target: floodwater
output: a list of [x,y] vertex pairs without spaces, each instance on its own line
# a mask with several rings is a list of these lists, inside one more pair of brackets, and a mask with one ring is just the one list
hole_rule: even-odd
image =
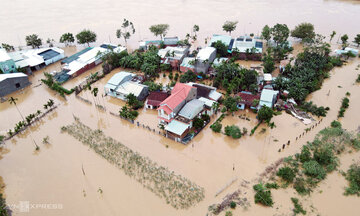
[[259,0],[255,1],[249,0],[232,1],[228,0],[182,0],[170,2],[163,0],[154,1],[138,0],[128,1],[120,0],[116,1],[112,0],[97,1],[93,0],[42,0],[38,1],[30,0],[1,0],[1,6],[7,9],[0,11],[0,29],[5,30],[0,33],[0,42],[12,44],[16,46],[25,45],[25,36],[34,33],[38,34],[45,42],[47,38],[52,38],[58,41],[61,35],[66,32],[77,33],[83,29],[88,28],[96,32],[98,36],[98,44],[107,41],[124,44],[123,40],[117,39],[115,35],[116,29],[120,28],[123,19],[126,18],[134,22],[136,33],[127,41],[132,48],[137,46],[139,40],[155,38],[149,30],[149,26],[159,23],[167,23],[171,26],[167,35],[183,37],[190,32],[193,25],[197,24],[201,27],[198,34],[199,44],[203,45],[206,37],[210,36],[214,33],[224,33],[221,26],[227,20],[236,20],[240,22],[232,35],[236,36],[249,33],[259,34],[265,24],[273,25],[277,23],[285,23],[291,28],[302,22],[310,22],[314,24],[317,32],[327,36],[334,30],[339,34],[334,38],[335,42],[341,34],[348,34],[350,39],[359,33],[360,23],[356,22],[360,17],[360,6],[359,1],[333,0],[310,0],[305,3],[301,0],[288,1],[276,0]]
[[[60,69],[59,62],[35,73],[30,79],[32,85],[19,92],[8,95],[18,98],[17,105],[22,114],[26,115],[43,109],[43,105],[50,97],[60,106],[40,121],[21,134],[6,142],[0,149],[0,183],[5,194],[8,204],[17,204],[21,201],[28,201],[32,204],[59,204],[62,209],[31,209],[27,214],[14,209],[14,215],[197,215],[205,215],[209,205],[220,202],[225,195],[240,188],[252,206],[248,210],[236,209],[233,215],[288,215],[292,213],[290,199],[295,193],[290,190],[279,190],[274,192],[275,207],[265,208],[254,204],[251,186],[268,165],[281,158],[298,152],[302,144],[312,140],[317,132],[330,124],[336,118],[342,98],[346,92],[350,92],[350,106],[341,122],[346,129],[354,130],[359,127],[360,117],[358,113],[360,102],[359,85],[354,83],[359,71],[355,69],[360,63],[358,58],[345,66],[333,70],[329,79],[325,80],[322,89],[311,94],[308,98],[317,104],[331,107],[328,115],[319,125],[296,142],[295,138],[304,132],[307,127],[298,120],[285,113],[273,118],[277,128],[260,133],[265,126],[260,126],[253,136],[245,136],[238,140],[234,140],[222,134],[214,134],[208,126],[187,146],[169,140],[145,129],[136,126],[109,114],[110,110],[116,114],[124,103],[116,98],[102,97],[104,84],[121,68],[115,70],[92,85],[99,88],[99,96],[94,99],[88,90],[81,93],[81,97],[105,106],[107,111],[101,111],[71,95],[65,100],[43,85],[39,85],[44,72],[49,72]],[[193,13],[197,13],[196,23],[200,25],[202,38],[220,30],[220,25],[227,19],[249,20],[251,24],[241,21],[235,34],[252,31],[257,32],[265,23],[263,17],[270,24],[277,22],[285,22],[292,26],[303,21],[313,22],[322,34],[334,30],[351,34],[357,33],[359,24],[351,21],[360,19],[359,5],[345,1],[308,1],[306,5],[301,1],[284,2],[280,1],[241,1],[237,2],[219,1],[182,1],[171,3],[159,1],[153,3],[134,1],[129,2],[111,1],[96,2],[70,1],[55,1],[33,2],[29,5],[29,1],[6,1],[1,4],[12,10],[11,14],[5,11],[0,12],[0,27],[12,25],[12,31],[2,32],[0,40],[9,43],[19,43],[13,38],[37,31],[42,37],[58,37],[62,31],[76,31],[84,27],[89,27],[99,33],[99,40],[107,40],[107,32],[115,31],[123,16],[133,20],[140,30],[139,34],[131,39],[131,43],[136,42],[140,35],[150,37],[146,27],[153,23],[168,22],[171,26],[169,35],[179,34],[193,25]],[[116,168],[80,142],[67,134],[60,132],[60,127],[73,123],[73,116],[79,117],[82,122],[94,129],[99,128],[107,135],[112,137],[132,149],[160,164],[189,179],[205,189],[205,199],[194,207],[186,210],[177,210]],[[341,196],[346,181],[337,173],[332,173],[307,200],[307,209],[312,203],[321,215],[357,215],[360,210],[358,198]],[[5,132],[21,120],[16,108],[8,103],[0,103],[0,131]],[[245,111],[239,111],[223,119],[223,127],[233,124],[247,128],[249,132],[256,123],[255,114]],[[157,126],[156,111],[143,109],[137,120],[153,128]],[[83,80],[87,76],[100,70],[99,66],[64,84],[69,89]],[[342,169],[346,170],[352,160],[359,158],[359,153],[346,155],[341,159]],[[216,197],[214,195],[234,178],[239,178]],[[67,55],[72,55],[77,50],[73,47],[64,49]],[[31,137],[40,145],[40,151],[36,153]],[[23,21],[10,23],[15,13]],[[42,144],[42,138],[50,136],[50,144]],[[282,151],[277,150],[289,140],[291,144]],[[164,78],[160,77],[157,81],[164,83],[169,83],[168,77]],[[153,14],[147,13],[161,7],[168,8],[160,10]],[[241,184],[244,180],[252,182],[245,187]],[[245,114],[250,121],[238,117]],[[273,11],[281,11],[275,17]],[[342,12],[348,15],[338,18]],[[208,16],[209,12],[213,12],[214,16]],[[302,20],[306,14],[307,20]],[[7,17],[5,23],[3,16]]]

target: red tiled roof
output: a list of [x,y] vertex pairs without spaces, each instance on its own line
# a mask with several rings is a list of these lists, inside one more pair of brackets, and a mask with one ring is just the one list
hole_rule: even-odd
[[177,83],[174,87],[172,91],[171,90],[171,95],[163,101],[158,109],[164,109],[164,111],[168,114],[170,114],[180,103],[186,99],[189,93],[193,87],[182,83]]
[[241,102],[249,106],[251,106],[253,102],[253,100],[258,99],[256,100],[260,100],[260,95],[254,95],[250,93],[239,92],[236,96],[240,96],[241,98]]
[[147,104],[154,106],[159,106],[163,100],[164,101],[169,95],[169,94],[165,92],[150,92],[150,93],[147,99],[148,99]]

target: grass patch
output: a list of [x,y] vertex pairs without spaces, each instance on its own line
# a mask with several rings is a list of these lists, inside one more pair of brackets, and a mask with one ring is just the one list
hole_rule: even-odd
[[296,215],[300,213],[304,215],[306,215],[306,211],[305,211],[297,198],[291,198],[292,203],[294,204],[294,208],[293,211],[295,215]]

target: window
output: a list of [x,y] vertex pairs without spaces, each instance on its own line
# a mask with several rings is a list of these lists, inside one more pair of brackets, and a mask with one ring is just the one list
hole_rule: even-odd
[[15,83],[15,87],[18,88],[20,88],[20,83]]

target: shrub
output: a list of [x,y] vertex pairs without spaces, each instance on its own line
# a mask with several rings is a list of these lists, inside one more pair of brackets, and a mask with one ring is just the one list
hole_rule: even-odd
[[230,125],[232,126],[226,126],[225,129],[225,133],[227,136],[231,136],[232,138],[237,139],[241,138],[242,134],[241,131],[238,126],[234,125]]
[[222,126],[222,124],[217,121],[215,123],[210,126],[210,127],[213,131],[217,133],[221,132]]
[[324,166],[327,172],[329,172],[335,170],[338,164],[337,159],[331,147],[329,146],[325,146],[315,149],[314,154],[314,158],[320,165]]
[[324,179],[326,177],[326,173],[324,169],[317,161],[313,160],[309,161],[308,161],[303,164],[304,172],[306,175],[317,179],[320,180]]
[[299,107],[306,112],[309,112],[319,117],[320,116],[325,117],[329,108],[330,107],[326,107],[326,108],[322,106],[318,107],[317,105],[313,104],[313,102],[311,101],[309,102],[305,102]]
[[336,128],[341,128],[342,126],[340,122],[335,120],[331,122],[331,127]]
[[306,214],[306,212],[303,208],[299,202],[300,201],[296,198],[291,198],[292,203],[293,201],[294,207],[293,211],[295,215],[296,215],[300,213],[304,215]]
[[231,211],[227,211],[225,214],[225,216],[232,216],[233,215]]
[[274,182],[275,183],[266,183],[265,186],[266,188],[271,189],[278,189],[279,187],[279,185],[278,184]]
[[311,153],[308,146],[304,145],[306,146],[303,146],[301,153],[299,154],[299,158],[302,163],[306,162],[311,160]]
[[271,192],[271,191],[266,188],[260,183],[261,184],[254,185],[253,188],[256,192],[255,197],[255,203],[259,203],[264,205],[267,206],[273,206],[274,203],[272,199]]
[[[360,83],[360,74],[358,74],[358,76],[356,80],[357,83]],[[359,56],[360,58],[360,55]]]
[[233,200],[230,204],[230,206],[233,210],[234,209],[236,208],[236,204]]
[[349,188],[348,186],[345,190],[345,195],[355,195],[360,196],[360,165],[358,164],[352,164],[346,174],[346,180],[348,180],[349,184]]
[[307,186],[305,180],[302,178],[297,178],[294,183],[294,188],[299,194],[304,195],[309,194],[311,191],[311,189],[306,187]]
[[270,122],[270,121],[273,116],[273,110],[270,108],[266,106],[263,106],[259,109],[258,113],[257,118],[258,116],[259,121],[263,121]]
[[276,174],[284,180],[289,183],[293,182],[294,179],[296,175],[295,171],[292,168],[288,167],[283,167],[281,168],[280,168]]

